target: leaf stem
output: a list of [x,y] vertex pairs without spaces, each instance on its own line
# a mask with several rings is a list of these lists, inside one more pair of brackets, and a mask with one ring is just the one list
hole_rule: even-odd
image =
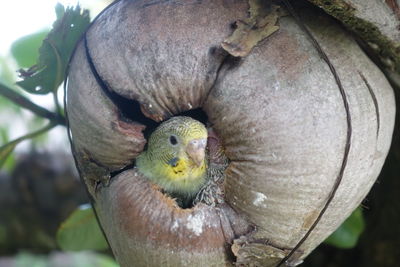
[[50,111],[34,103],[27,98],[25,97],[1,83],[0,84],[0,95],[8,99],[14,103],[24,108],[29,110],[38,116],[49,119],[53,124],[57,125],[61,125],[65,126],[66,122],[64,117],[60,115]]
[[1,146],[0,147],[0,168],[2,168],[8,157],[19,143],[28,139],[36,137],[50,130],[59,124],[55,122],[50,122],[48,125],[36,131],[27,134],[5,144]]
[[34,138],[50,130],[56,126],[58,125],[58,124],[54,122],[50,122],[49,124],[42,128],[35,131],[22,136],[8,143],[18,143],[27,139]]

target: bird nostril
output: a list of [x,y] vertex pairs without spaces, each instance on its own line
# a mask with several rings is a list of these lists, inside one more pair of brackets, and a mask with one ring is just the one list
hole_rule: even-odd
[[207,144],[207,139],[201,139],[201,143],[205,148]]
[[191,140],[188,145],[189,146],[194,147],[192,148],[198,149],[205,148],[207,143],[207,139],[193,139],[195,140]]

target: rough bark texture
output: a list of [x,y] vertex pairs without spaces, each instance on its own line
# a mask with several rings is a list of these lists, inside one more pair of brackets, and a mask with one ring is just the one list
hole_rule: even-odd
[[382,63],[385,71],[393,83],[399,87],[400,83],[400,79],[399,75],[400,71],[400,32],[399,28],[400,24],[400,10],[397,1],[393,0],[307,0],[320,7],[329,14],[341,21],[348,29],[358,35],[362,41],[366,44],[366,47],[374,57]]
[[[231,265],[235,259],[239,265],[275,266],[290,252],[309,231],[325,207],[336,182],[342,179],[332,201],[314,230],[287,263],[296,265],[342,223],[366,196],[380,171],[390,145],[394,122],[395,106],[392,89],[379,69],[370,61],[351,36],[332,19],[310,8],[298,11],[336,68],[344,88],[344,94],[341,93],[329,67],[320,57],[306,34],[290,16],[280,17],[278,31],[255,46],[245,58],[234,58],[221,48],[221,44],[233,32],[232,24],[243,22],[256,1],[213,1],[119,1],[96,20],[78,47],[71,63],[67,96],[67,108],[75,154],[79,169],[93,199],[102,225],[120,266],[218,266]],[[231,161],[226,173],[225,189],[227,205],[214,207],[200,205],[188,210],[182,210],[130,166],[145,144],[142,129],[143,115],[158,121],[198,106],[204,110],[225,147],[226,155]],[[123,109],[137,110],[128,119]],[[257,29],[260,17],[250,29]]]

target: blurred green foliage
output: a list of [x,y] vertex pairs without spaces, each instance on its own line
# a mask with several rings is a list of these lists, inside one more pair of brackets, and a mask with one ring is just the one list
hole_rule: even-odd
[[[77,42],[90,23],[89,10],[82,9],[78,6],[65,8],[61,4],[57,4],[56,9],[57,20],[53,24],[51,31],[44,29],[18,39],[12,44],[9,55],[0,57],[0,83],[22,97],[29,98],[26,92],[34,94],[42,94],[53,93],[56,110],[53,112],[62,115],[62,110],[57,98],[57,91],[64,80],[68,63]],[[0,163],[6,170],[11,170],[15,163],[13,150],[17,144],[24,140],[34,138],[36,142],[45,142],[44,135],[57,124],[51,120],[46,126],[46,119],[38,116],[34,116],[27,119],[21,107],[0,94],[0,116],[14,118],[0,123]],[[72,214],[59,229],[57,236],[61,248],[68,250],[108,250],[108,245],[97,223],[92,209],[87,207],[81,207]],[[35,266],[40,267],[45,266],[58,267],[65,266],[84,267],[89,266],[112,267],[118,266],[111,257],[93,252],[67,253],[56,252],[48,255],[39,255],[27,253],[20,253],[14,257],[8,259],[0,258],[0,266],[4,261],[11,262],[13,266],[28,267]],[[10,140],[10,128],[15,124],[15,120],[25,121],[26,129],[39,129],[14,140]],[[23,80],[16,83],[17,76],[15,70],[20,67],[20,75]],[[3,239],[4,231],[0,230],[0,244]],[[19,115],[19,119],[14,117]]]
[[325,240],[325,243],[339,248],[346,249],[352,248],[356,246],[358,240],[365,227],[365,224],[361,208],[359,207],[352,213],[338,229]]
[[43,41],[46,37],[50,30],[42,30],[37,32],[20,38],[13,42],[11,49],[11,53],[16,61],[20,68],[27,68],[33,65],[37,62],[39,55],[39,49]]
[[[12,58],[4,56],[0,56],[0,81],[4,84],[10,87],[14,87],[16,73],[14,69],[12,68],[13,64],[11,63],[12,59]],[[8,101],[6,99],[0,98],[0,104],[7,104]]]
[[[17,255],[9,262],[15,267],[94,267],[92,266],[101,267],[117,267],[119,266],[111,257],[104,255],[91,252],[69,253],[53,253],[49,255],[42,255],[27,253],[22,252]],[[1,259],[0,264],[1,266]]]
[[[56,9],[57,20],[53,24],[53,28],[47,35],[39,49],[39,57],[37,63],[27,70],[20,70],[20,74],[23,80],[16,83],[31,94],[45,94],[56,91],[62,82],[64,81],[66,70],[69,60],[77,42],[90,24],[90,20],[89,11],[80,9],[79,5],[74,8],[64,8],[62,4],[57,4]],[[33,37],[31,41],[35,40]]]
[[23,141],[39,136],[51,129],[56,125],[52,123],[50,123],[50,124],[38,130],[18,138],[1,146],[0,147],[0,168],[4,165],[6,161],[9,156],[13,151],[17,145]]
[[[43,30],[23,37],[17,40],[12,44],[11,53],[13,60],[9,58],[0,58],[0,79],[2,86],[0,89],[0,95],[7,96],[6,91],[11,92],[23,98],[24,96],[19,87],[15,86],[15,74],[11,72],[12,61],[15,61],[21,69],[31,66],[28,70],[20,69],[19,73],[23,80],[16,83],[28,92],[34,94],[46,94],[52,91],[54,104],[56,108],[55,112],[59,117],[63,117],[63,111],[57,96],[57,90],[65,78],[68,63],[77,42],[90,24],[90,18],[88,10],[82,9],[78,6],[65,8],[62,4],[57,4],[55,9],[57,18],[53,25],[51,31]],[[25,124],[26,128],[31,129],[39,129],[34,132],[22,136],[12,141],[9,138],[10,134],[8,131],[11,125],[7,125],[7,122],[1,125],[0,164],[1,169],[3,165],[8,169],[12,168],[12,164],[13,160],[8,159],[15,147],[21,142],[25,140],[34,138],[38,142],[45,140],[43,135],[60,122],[51,121],[49,125],[45,126],[45,118],[36,116]],[[17,112],[21,112],[19,107],[5,98],[0,98],[0,107],[3,117],[7,113],[6,109],[12,109]],[[28,107],[33,111],[33,105]]]
[[60,227],[57,233],[57,242],[61,249],[68,251],[93,250],[104,250],[108,249],[108,245],[100,228],[97,222],[94,212],[90,205],[83,205],[75,210],[64,222]]

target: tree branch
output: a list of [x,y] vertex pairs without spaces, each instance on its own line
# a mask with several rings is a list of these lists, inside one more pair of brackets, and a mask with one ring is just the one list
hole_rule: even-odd
[[35,114],[41,117],[49,119],[52,122],[57,123],[55,124],[66,126],[66,122],[64,117],[48,110],[42,107],[37,105],[25,97],[4,85],[4,84],[0,83],[0,94],[14,103],[24,108],[29,110]]

